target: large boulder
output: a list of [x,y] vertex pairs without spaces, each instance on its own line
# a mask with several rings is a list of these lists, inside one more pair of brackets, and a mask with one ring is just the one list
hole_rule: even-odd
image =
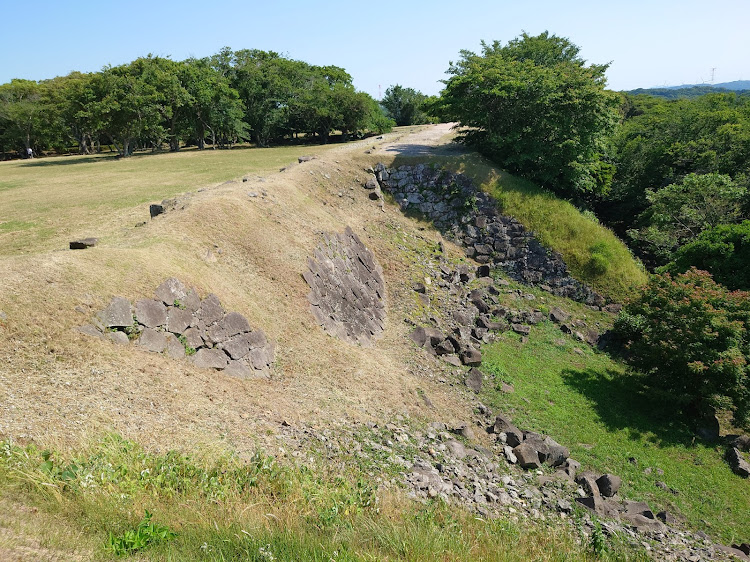
[[604,474],[595,481],[602,495],[606,497],[612,497],[617,493],[622,483],[622,479],[618,476],[611,474]]
[[495,434],[505,433],[507,441],[508,446],[514,447],[518,446],[523,440],[523,432],[513,424],[510,418],[502,414],[498,414],[495,418],[495,422],[492,429]]
[[122,297],[113,297],[109,304],[104,310],[99,313],[98,318],[105,328],[123,328],[132,326],[134,322],[131,304],[129,300]]
[[740,450],[735,447],[728,447],[726,454],[726,459],[730,467],[734,473],[744,478],[750,477],[750,464],[743,456]]
[[149,299],[144,299],[136,301],[135,310],[135,316],[137,321],[148,328],[157,328],[167,324],[167,310],[165,305],[160,301]]

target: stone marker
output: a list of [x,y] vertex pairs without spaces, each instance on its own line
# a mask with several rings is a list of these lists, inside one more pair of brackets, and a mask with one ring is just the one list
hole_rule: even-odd
[[91,237],[87,238],[81,239],[74,241],[69,242],[69,249],[73,250],[76,249],[85,249],[91,247],[96,246],[98,242],[98,238]]

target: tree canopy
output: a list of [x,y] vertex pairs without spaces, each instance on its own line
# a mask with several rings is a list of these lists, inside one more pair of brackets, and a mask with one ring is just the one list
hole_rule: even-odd
[[608,65],[586,65],[579,55],[579,48],[567,39],[544,32],[537,36],[522,35],[504,45],[497,41],[491,44],[483,43],[482,53],[478,55],[469,51],[462,51],[460,60],[450,66],[442,95],[444,116],[457,121],[468,130],[463,133],[463,139],[488,155],[509,171],[523,175],[545,187],[567,197],[584,197],[607,190],[614,169],[604,158],[607,137],[613,132],[618,120],[619,95],[606,90],[605,72]]
[[335,66],[318,66],[286,58],[276,53],[258,50],[233,51],[226,47],[212,57],[179,61],[149,55],[115,67],[106,67],[100,72],[89,74],[74,72],[67,76],[41,81],[15,80],[0,86],[0,151],[16,151],[23,154],[30,147],[38,152],[52,148],[62,150],[72,145],[85,154],[101,144],[113,144],[122,156],[130,155],[135,148],[157,148],[166,143],[174,151],[187,143],[202,148],[209,142],[214,148],[229,147],[238,142],[251,139],[262,146],[304,133],[326,143],[332,131],[340,131],[345,135],[371,130],[380,133],[393,126],[373,98],[353,88],[351,76],[343,69]]

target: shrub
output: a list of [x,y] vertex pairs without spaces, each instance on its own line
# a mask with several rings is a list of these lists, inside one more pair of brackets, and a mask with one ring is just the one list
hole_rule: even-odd
[[664,269],[672,273],[686,272],[692,266],[709,271],[716,280],[732,289],[750,290],[750,221],[746,221],[739,224],[725,224],[705,231],[695,240],[687,244],[678,250],[673,261]]
[[727,405],[733,411],[736,424],[747,425],[750,420],[750,382],[748,363],[750,339],[748,328],[750,321],[750,294],[738,291],[732,292],[714,281],[709,273],[694,268],[673,278],[669,274],[655,275],[638,298],[627,304],[615,324],[615,332],[626,341],[630,352],[629,361],[648,375],[653,385],[668,390],[685,412],[703,412],[707,406]]

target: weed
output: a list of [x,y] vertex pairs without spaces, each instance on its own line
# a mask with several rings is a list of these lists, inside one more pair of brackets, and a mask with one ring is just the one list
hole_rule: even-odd
[[190,346],[185,336],[184,335],[180,335],[179,334],[178,339],[183,346],[185,350],[185,354],[188,356],[192,356],[196,353],[196,349]]
[[602,557],[607,553],[608,549],[606,538],[602,529],[600,522],[595,518],[594,525],[590,538],[589,545],[591,549],[597,557]]
[[154,544],[171,540],[175,538],[177,534],[164,525],[152,522],[152,515],[147,509],[144,516],[135,529],[129,530],[118,536],[110,532],[107,543],[107,549],[112,551],[115,556],[125,556],[142,550]]

